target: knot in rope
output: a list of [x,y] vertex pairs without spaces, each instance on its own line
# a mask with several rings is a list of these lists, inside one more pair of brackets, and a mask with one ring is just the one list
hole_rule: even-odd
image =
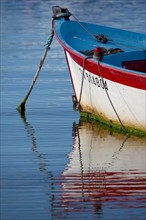
[[46,44],[43,45],[47,48],[45,49],[50,49],[50,46],[53,40],[54,34],[54,30],[52,28],[52,31],[51,36],[50,34],[47,40]]
[[98,42],[104,43],[104,44],[108,42],[108,40],[106,36],[102,34],[98,34],[100,35],[95,35],[95,39],[96,38]]

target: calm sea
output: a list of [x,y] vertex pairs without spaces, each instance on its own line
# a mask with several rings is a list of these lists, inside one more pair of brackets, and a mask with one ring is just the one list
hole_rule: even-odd
[[126,137],[120,134],[110,133],[99,126],[80,121],[78,112],[73,111],[71,97],[73,93],[63,50],[54,37],[54,39],[36,84],[26,104],[26,116],[20,116],[16,109],[18,105],[25,95],[33,78],[43,53],[44,45],[51,30],[52,5],[59,5],[68,8],[79,20],[92,22],[100,24],[145,33],[146,5],[145,0],[110,0],[106,1],[100,0],[61,1],[43,0],[1,0],[1,79],[1,141],[0,160],[1,206],[0,215],[2,220],[19,220],[80,219],[129,220],[134,219],[146,219],[146,152],[146,143],[144,138]]

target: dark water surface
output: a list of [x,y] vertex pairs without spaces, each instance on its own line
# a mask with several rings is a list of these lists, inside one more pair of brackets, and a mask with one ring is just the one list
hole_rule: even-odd
[[145,31],[146,5],[145,0],[110,0],[106,1],[98,0],[91,1],[87,0],[78,1],[20,0],[1,0],[1,153],[1,211],[1,220],[38,220],[61,219],[122,219],[146,219],[146,143],[144,138],[126,137],[119,134],[112,134],[100,127],[79,120],[79,113],[73,111],[71,97],[73,93],[63,50],[54,38],[52,45],[36,84],[26,104],[26,116],[22,118],[15,109],[24,97],[37,68],[44,49],[43,46],[51,29],[52,5],[66,6],[78,19],[82,20],[144,33]]

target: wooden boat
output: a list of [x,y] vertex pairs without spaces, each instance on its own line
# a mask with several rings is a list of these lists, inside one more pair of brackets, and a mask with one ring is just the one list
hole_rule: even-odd
[[89,117],[99,119],[103,122],[111,126],[127,131],[127,127],[129,131],[139,131],[146,132],[146,35],[142,34],[93,24],[80,22],[73,16],[76,20],[70,20],[71,13],[66,9],[55,6],[53,9],[54,29],[56,37],[64,50],[69,70],[74,92],[73,100],[75,108],[80,111],[81,115],[86,115]]

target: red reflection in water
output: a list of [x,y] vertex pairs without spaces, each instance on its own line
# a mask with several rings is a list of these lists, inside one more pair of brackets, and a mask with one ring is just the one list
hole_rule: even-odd
[[[144,172],[142,173],[134,171],[128,172],[123,172],[125,171],[121,172],[97,172],[84,173],[83,175],[75,174],[74,174],[67,176],[62,177],[62,184],[63,196],[61,200],[64,202],[71,201],[82,201],[80,200],[88,201],[92,201],[100,197],[100,201],[104,202],[105,201],[110,201],[121,200],[123,196],[126,200],[132,199],[145,201],[146,198],[144,196],[146,192],[146,173]],[[140,199],[139,196],[143,196]],[[136,197],[131,197],[131,196],[135,196]]]
[[72,215],[78,213],[88,213],[89,210],[93,210],[93,213],[101,215],[103,212],[103,207],[105,206],[111,209],[116,209],[120,207],[128,209],[146,209],[146,172],[141,172],[134,170],[136,171],[123,172],[125,171],[119,172],[87,172],[79,174],[80,173],[76,173],[69,175],[63,175],[58,179],[54,182],[58,183],[59,188],[58,195],[54,201],[53,211],[54,210],[53,214],[56,218],[61,216],[64,217],[70,214]]

